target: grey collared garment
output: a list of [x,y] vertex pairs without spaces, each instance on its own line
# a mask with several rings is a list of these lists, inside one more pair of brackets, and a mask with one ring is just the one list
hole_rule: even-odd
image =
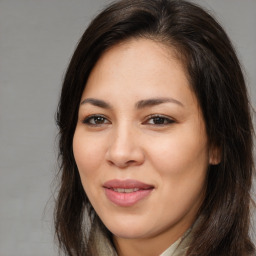
[[96,249],[97,253],[97,255],[102,256],[118,256],[115,250],[108,240],[102,233],[102,232],[97,224],[98,223],[94,223],[97,225],[94,225],[92,234],[93,236],[91,242],[93,243],[93,247]]
[[192,228],[190,228],[184,235],[171,245],[168,249],[163,252],[160,256],[185,256],[191,240],[192,238]]
[[[190,228],[190,229],[186,231],[184,235],[175,242],[166,250],[160,255],[158,256],[185,256],[191,240],[192,238],[192,228]],[[101,232],[99,228],[95,228],[94,237],[93,241],[94,241],[98,256],[118,256],[115,250],[108,240]]]

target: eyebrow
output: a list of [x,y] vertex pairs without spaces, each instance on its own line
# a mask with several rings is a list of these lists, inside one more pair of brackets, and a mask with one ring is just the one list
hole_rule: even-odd
[[84,100],[81,103],[81,105],[83,105],[87,103],[88,103],[95,106],[107,109],[111,109],[112,108],[110,104],[102,100],[97,99],[93,98],[88,98]]
[[171,98],[151,98],[153,99],[149,99],[138,101],[136,104],[136,108],[139,109],[140,109],[153,106],[158,105],[165,103],[173,103],[177,104],[181,106],[184,106],[181,102],[175,99]]
[[[138,109],[142,109],[148,107],[159,105],[165,103],[173,103],[183,107],[184,105],[179,101],[175,99],[171,98],[150,98],[152,99],[141,100],[136,103],[135,106]],[[95,106],[107,109],[112,109],[112,108],[111,104],[102,100],[97,99],[93,98],[87,98],[81,102],[81,105],[88,103]]]

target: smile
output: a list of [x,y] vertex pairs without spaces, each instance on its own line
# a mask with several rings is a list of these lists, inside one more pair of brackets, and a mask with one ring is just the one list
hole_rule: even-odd
[[135,205],[137,203],[143,199],[147,198],[150,195],[154,188],[154,186],[147,184],[141,182],[136,180],[111,180],[104,183],[103,188],[104,188],[107,199],[116,205],[123,207],[127,207]]
[[137,188],[133,188],[129,189],[121,188],[114,188],[112,189],[116,192],[123,193],[130,193],[135,192],[141,189]]

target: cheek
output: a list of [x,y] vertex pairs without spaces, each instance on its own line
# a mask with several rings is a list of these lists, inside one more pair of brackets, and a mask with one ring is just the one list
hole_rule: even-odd
[[152,143],[149,151],[149,158],[155,166],[159,166],[155,170],[161,170],[166,173],[170,173],[177,174],[182,172],[182,170],[186,171],[190,170],[194,172],[196,167],[196,169],[204,167],[208,165],[208,155],[207,144],[203,142],[190,141],[185,138],[181,139],[176,138],[168,140],[164,140],[161,142]]
[[78,166],[82,171],[82,169],[90,171],[96,168],[97,164],[99,164],[101,158],[103,153],[104,149],[102,146],[103,144],[101,139],[98,139],[89,135],[84,135],[84,133],[82,129],[78,127],[75,132],[73,140],[73,149],[75,160]]
[[208,149],[206,136],[197,136],[194,134],[182,132],[180,136],[177,132],[175,137],[152,143],[149,154],[149,158],[154,168],[158,173],[162,184],[166,184],[163,187],[166,193],[182,198],[184,194],[191,193],[197,194],[204,187],[208,164]]
[[74,156],[78,169],[82,182],[85,189],[88,185],[93,183],[89,182],[97,178],[98,175],[97,170],[104,156],[104,148],[102,143],[99,143],[98,139],[89,136],[85,136],[83,131],[80,130],[82,129],[77,128],[74,135],[73,144],[73,148]]
[[183,136],[183,138],[176,138],[171,141],[162,141],[161,146],[151,147],[151,163],[156,171],[157,171],[160,183],[159,187],[159,191],[162,196],[161,210],[163,219],[169,220],[170,216],[174,219],[179,218],[190,211],[195,213],[200,206],[204,196],[204,192],[208,163],[208,153],[206,141],[202,141],[202,142],[189,139]]
[[103,155],[103,149],[100,143],[98,143],[96,139],[90,136],[85,136],[83,130],[78,127],[75,132],[73,140],[73,151],[76,164],[77,165],[82,184],[86,194],[87,194],[88,198],[93,198],[92,194],[97,196],[98,191],[96,189],[95,183],[99,181],[100,173],[97,171],[100,163],[101,163]]

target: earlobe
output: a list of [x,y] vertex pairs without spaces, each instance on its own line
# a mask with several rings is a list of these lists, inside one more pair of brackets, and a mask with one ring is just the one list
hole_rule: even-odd
[[221,161],[221,150],[219,146],[214,146],[212,147],[211,148],[209,154],[209,164],[212,165],[218,165]]

